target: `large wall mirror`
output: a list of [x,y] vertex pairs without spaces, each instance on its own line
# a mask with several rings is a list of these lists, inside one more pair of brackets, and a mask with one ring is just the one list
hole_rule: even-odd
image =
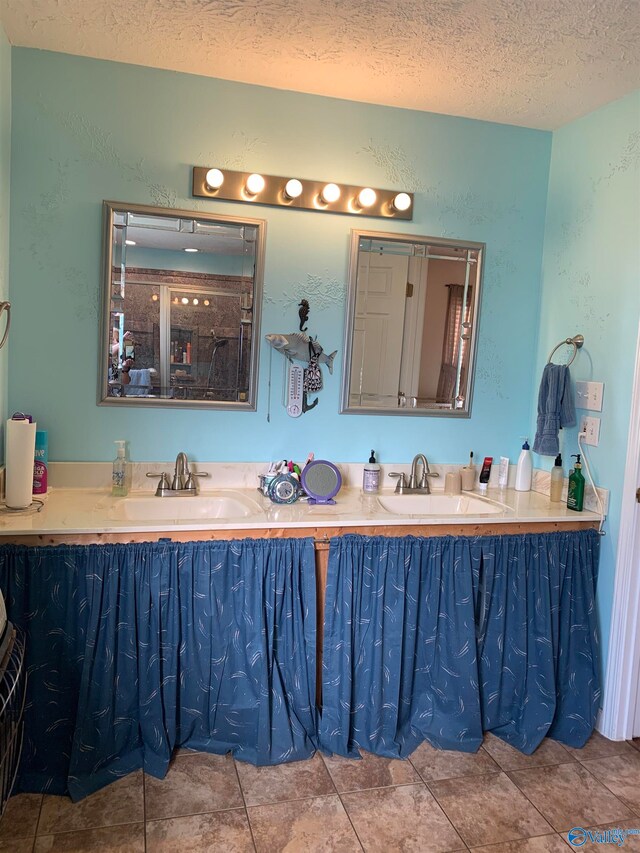
[[352,236],[341,409],[342,413],[459,416],[469,417],[470,411],[484,244],[436,238],[355,230]]
[[255,410],[265,234],[264,221],[104,201],[104,244],[103,311],[99,402],[105,404],[225,408]]

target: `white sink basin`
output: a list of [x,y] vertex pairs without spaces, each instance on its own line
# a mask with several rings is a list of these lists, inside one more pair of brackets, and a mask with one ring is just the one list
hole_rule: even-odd
[[185,497],[158,497],[145,495],[135,496],[118,499],[108,510],[109,516],[112,520],[135,521],[193,521],[239,519],[262,514],[260,505],[247,496],[230,493],[219,492]]
[[393,495],[378,497],[379,503],[383,509],[391,513],[406,516],[473,516],[501,514],[507,509],[504,505],[475,495],[415,494]]

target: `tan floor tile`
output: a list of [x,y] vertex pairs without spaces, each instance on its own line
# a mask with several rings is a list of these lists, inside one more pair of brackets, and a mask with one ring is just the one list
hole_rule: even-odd
[[[604,834],[600,837],[605,839],[604,841],[598,841],[596,836],[595,840],[588,839],[582,848],[573,848],[578,849],[590,850],[594,853],[597,849],[602,851],[611,850],[621,850],[625,853],[639,853],[640,849],[640,820],[636,819],[595,827],[590,827],[589,831],[593,833],[599,832]],[[624,843],[619,848],[617,840],[615,840],[611,843],[606,843],[606,839],[616,839],[620,837],[619,833],[612,834],[614,830],[636,830],[639,832],[635,834],[624,835]],[[603,835],[609,830],[609,836]]]
[[190,756],[179,756],[172,760],[166,777],[162,781],[145,774],[145,788],[146,816],[148,820],[183,816],[241,807],[244,805],[232,757],[201,753]]
[[145,853],[144,824],[137,824],[113,826],[96,829],[39,836],[35,840],[34,853]]
[[0,823],[0,842],[5,842],[19,838],[35,837],[43,794],[17,794],[9,799],[4,814]]
[[0,841],[0,853],[32,853],[34,841],[34,838],[24,838],[20,839],[13,839],[9,841]]
[[410,760],[426,782],[464,776],[478,775],[497,772],[501,769],[481,746],[476,754],[454,751],[437,749],[424,741],[410,756]]
[[632,745],[632,746],[638,750],[640,750],[640,737],[636,738],[635,738],[628,742]]
[[245,809],[220,811],[220,812],[167,819],[147,822],[146,828],[147,838],[147,850],[152,853],[210,853],[210,851],[224,851],[224,853],[253,853],[254,847]]
[[631,754],[618,755],[603,759],[585,761],[584,766],[616,795],[638,814],[640,815],[640,753],[632,749]]
[[276,853],[280,851],[312,853],[361,853],[361,848],[347,815],[337,795],[263,806],[248,807],[248,813],[257,853]]
[[465,846],[425,785],[421,783],[391,788],[381,788],[344,794],[342,800],[366,853],[387,853],[392,850],[404,853],[439,853],[443,851],[464,850]]
[[572,762],[573,757],[559,742],[545,738],[532,755],[526,755],[490,733],[486,734],[483,747],[504,771],[522,769],[530,767],[566,763]]
[[580,761],[594,759],[603,758],[619,754],[628,754],[634,749],[627,741],[613,741],[606,738],[596,731],[594,731],[586,745],[580,749],[569,747],[565,747],[574,757]]
[[344,758],[340,756],[322,756],[338,791],[342,792],[384,787],[419,782],[420,778],[410,761],[382,757],[362,750],[361,760]]
[[575,826],[586,826],[620,820],[630,817],[634,814],[603,785],[598,782],[580,763],[558,765],[511,772],[510,777],[558,832],[568,830]]
[[470,850],[479,853],[568,853],[568,846],[559,835],[553,834],[528,839],[477,847],[471,846]]
[[313,758],[297,762],[293,762],[272,766],[258,767],[242,762],[235,762],[246,805],[260,805],[336,793],[335,789],[320,754],[316,754]]
[[120,779],[75,804],[68,797],[44,795],[38,828],[38,835],[50,835],[58,833],[142,821],[144,809],[143,804],[143,772],[138,771]]
[[552,833],[551,827],[504,773],[491,774],[430,782],[429,787],[460,835],[467,844],[481,845],[514,840]]

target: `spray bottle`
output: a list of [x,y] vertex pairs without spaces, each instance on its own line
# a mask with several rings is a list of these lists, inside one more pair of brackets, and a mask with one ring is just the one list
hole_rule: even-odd
[[117,447],[117,455],[113,462],[112,477],[112,496],[124,497],[128,494],[129,488],[128,468],[125,453],[125,440],[116,440],[115,443]]

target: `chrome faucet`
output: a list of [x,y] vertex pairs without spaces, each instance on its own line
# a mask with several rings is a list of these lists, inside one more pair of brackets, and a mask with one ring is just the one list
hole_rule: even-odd
[[150,472],[145,475],[150,478],[158,477],[159,481],[155,496],[162,497],[195,496],[198,491],[195,478],[202,477],[209,477],[208,473],[191,472],[186,454],[183,452],[179,452],[176,458],[174,474],[170,485],[169,480],[169,476],[164,472],[159,474]]
[[[430,494],[430,489],[429,478],[435,478],[439,477],[439,473],[430,471],[428,461],[425,455],[421,453],[415,456],[412,462],[411,471],[408,482],[404,473],[391,472],[388,477],[398,478],[398,482],[395,489],[395,494],[415,493]],[[422,466],[422,475],[418,481],[418,465],[420,462]]]

